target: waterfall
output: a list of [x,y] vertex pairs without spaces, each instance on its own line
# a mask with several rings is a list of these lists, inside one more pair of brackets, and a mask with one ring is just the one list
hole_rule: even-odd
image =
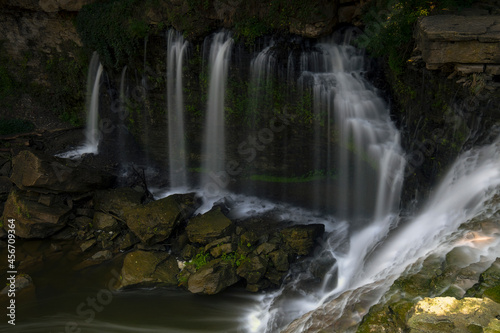
[[[405,163],[399,133],[390,119],[388,107],[376,90],[364,77],[364,53],[349,44],[336,44],[331,40],[323,40],[311,51],[305,51],[300,55],[298,67],[290,63],[293,56],[289,56],[288,73],[294,72],[294,67],[299,69],[298,86],[302,94],[311,93],[314,110],[313,118],[315,127],[313,137],[316,147],[326,145],[326,154],[318,149],[314,154],[316,169],[324,169],[327,182],[314,186],[326,186],[326,196],[320,197],[318,187],[313,190],[318,200],[330,200],[330,205],[334,205],[338,222],[328,225],[329,237],[323,245],[323,251],[317,254],[315,260],[330,257],[337,261],[324,276],[322,283],[315,286],[307,282],[312,279],[311,273],[307,271],[296,276],[278,292],[264,297],[261,308],[249,316],[255,325],[248,330],[274,332],[294,318],[317,307],[346,283],[353,281],[363,268],[363,259],[387,234],[396,224]],[[355,226],[368,236],[364,239],[351,244],[358,246],[347,253],[361,260],[357,263],[351,262],[343,272],[342,259],[350,237],[356,236]]]
[[272,42],[271,45],[266,47],[253,58],[250,64],[250,78],[248,92],[249,99],[248,108],[248,113],[250,116],[251,126],[255,127],[256,118],[257,114],[262,113],[269,109],[271,103],[268,103],[272,95],[268,92],[271,92],[276,65],[276,60],[272,53]]
[[[279,291],[260,296],[259,305],[247,314],[244,330],[248,332],[320,332],[324,329],[342,332],[353,330],[373,304],[377,303],[398,277],[411,266],[422,261],[431,254],[443,256],[456,246],[468,246],[470,255],[464,258],[463,267],[475,262],[490,263],[498,256],[495,250],[500,241],[497,235],[482,235],[477,242],[466,237],[467,230],[459,230],[460,225],[484,214],[486,219],[500,208],[493,198],[500,193],[500,139],[490,145],[465,152],[456,161],[420,213],[403,221],[399,218],[398,207],[405,163],[399,143],[399,134],[390,120],[388,109],[374,87],[363,78],[363,57],[361,52],[351,46],[323,42],[318,45],[316,50],[301,55],[299,86],[313,93],[315,117],[325,116],[329,121],[322,128],[316,127],[316,131],[325,131],[328,142],[327,153],[317,165],[337,166],[336,188],[332,194],[333,204],[346,210],[338,210],[338,221],[325,222],[327,233],[311,261],[303,261],[300,273],[291,274]],[[320,283],[311,272],[314,265],[323,265],[325,258],[335,258]],[[315,134],[316,141],[324,136]]]
[[104,67],[100,63],[98,54],[94,52],[90,63],[87,82],[87,97],[86,101],[87,117],[87,123],[85,135],[86,136],[85,153],[97,153],[98,151],[99,138],[100,138],[98,126],[99,104],[99,97],[100,81]]
[[[218,177],[218,174],[224,170],[225,156],[225,130],[224,126],[225,118],[224,105],[229,63],[233,40],[228,32],[219,32],[214,35],[210,46],[209,65],[210,76],[209,85],[207,108],[205,120],[205,127],[203,153],[203,161],[202,166],[204,171],[204,175],[202,179],[202,186],[208,187],[208,184],[212,184],[213,179]],[[215,189],[205,188],[212,193]]]
[[85,131],[85,143],[80,147],[70,151],[55,155],[64,158],[78,158],[82,155],[87,153],[98,154],[98,149],[100,137],[99,124],[99,102],[100,82],[103,71],[103,67],[99,60],[99,55],[95,51],[92,56],[87,75],[86,98],[85,108],[87,116]]
[[317,50],[301,54],[300,66],[303,74],[299,77],[299,86],[312,92],[315,123],[314,139],[316,147],[320,146],[325,137],[327,141],[327,153],[315,152],[315,170],[324,170],[331,180],[334,176],[336,180],[327,194],[329,198],[335,198],[336,216],[353,222],[362,219],[381,219],[398,209],[404,166],[399,133],[390,119],[389,109],[372,85],[363,78],[364,64],[363,52],[349,45],[338,45],[329,40],[318,44]]
[[170,179],[170,185],[172,188],[187,187],[186,162],[186,154],[184,124],[184,107],[183,92],[182,69],[188,42],[184,40],[182,34],[174,30],[170,30],[167,35],[167,98],[169,157]]

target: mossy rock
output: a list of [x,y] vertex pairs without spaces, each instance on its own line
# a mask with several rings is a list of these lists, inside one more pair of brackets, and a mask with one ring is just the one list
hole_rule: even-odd
[[234,229],[234,224],[221,212],[220,208],[217,207],[204,214],[193,218],[188,222],[186,229],[190,242],[195,243],[204,244],[204,245],[216,240],[230,235]]
[[94,196],[94,203],[95,209],[105,213],[108,213],[119,217],[123,217],[125,210],[141,205],[141,201],[143,193],[136,191],[131,188],[125,187],[127,188],[120,188],[107,190],[97,191]]
[[415,303],[403,300],[390,305],[385,304],[385,305],[378,304],[371,307],[368,313],[364,318],[357,331],[358,333],[379,332],[404,332],[406,328],[406,317],[408,312]]
[[[466,296],[477,297],[483,297],[483,295],[489,297],[497,302],[500,302],[500,295],[498,294],[500,290],[500,258],[497,258],[495,262],[485,271],[480,275],[478,283],[477,283],[466,292]],[[486,290],[488,292],[486,295]]]
[[450,297],[437,297],[435,298],[425,298],[417,303],[410,311],[407,323],[411,333],[422,332],[473,332],[489,326],[490,322],[500,315],[500,304],[497,303],[487,298],[482,299],[478,298],[465,298],[460,300]]
[[137,287],[168,286],[177,286],[177,275],[179,272],[177,261],[174,257],[165,252],[133,251],[135,252],[128,253],[124,260],[121,272],[121,280],[118,287],[120,289],[124,288]]
[[189,206],[185,202],[194,204],[194,199],[195,193],[181,195],[172,195],[156,201],[151,202],[145,205],[136,206],[125,210],[123,217],[129,228],[143,243],[150,245],[166,240],[171,234],[174,228],[181,222],[189,218],[198,206]]
[[267,270],[268,263],[265,259],[260,256],[256,256],[244,261],[237,269],[237,274],[245,279],[250,284],[257,284],[264,276]]
[[317,238],[322,236],[325,229],[324,225],[320,224],[312,224],[310,225],[302,225],[290,227],[282,230],[281,233],[282,238],[285,244],[291,248],[295,254],[300,255],[308,255],[312,250]]
[[[67,206],[60,203],[56,203],[49,207],[27,199],[23,196],[21,192],[16,191],[12,191],[4,207],[3,218],[3,222],[11,218],[15,219],[16,231],[16,235],[23,238],[45,238],[54,234],[66,226],[71,209]],[[6,223],[4,222],[4,228],[6,228]]]
[[188,283],[188,288],[190,292],[195,293],[207,294],[209,295],[218,293],[230,286],[238,282],[239,278],[236,274],[234,267],[231,263],[223,259],[216,259],[211,261],[206,265],[202,267],[195,273],[189,276]]

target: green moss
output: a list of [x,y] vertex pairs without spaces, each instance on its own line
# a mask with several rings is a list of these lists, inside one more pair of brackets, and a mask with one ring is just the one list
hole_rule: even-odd
[[98,52],[104,64],[110,67],[119,68],[127,63],[128,58],[135,56],[142,46],[142,40],[148,35],[150,28],[145,19],[147,8],[154,5],[152,1],[126,0],[107,0],[103,1],[98,1],[83,7],[76,19],[76,24],[77,30],[84,44],[91,49]]
[[487,297],[498,303],[500,303],[500,283],[499,285],[486,289],[483,294],[484,297]]

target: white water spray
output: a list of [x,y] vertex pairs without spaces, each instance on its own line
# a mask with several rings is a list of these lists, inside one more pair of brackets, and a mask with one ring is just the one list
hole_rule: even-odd
[[224,126],[225,118],[224,106],[225,98],[225,91],[227,80],[229,63],[233,40],[228,32],[218,32],[213,38],[210,49],[209,65],[210,77],[207,110],[205,121],[205,128],[203,150],[203,161],[202,166],[205,173],[202,180],[202,186],[213,183],[213,176],[224,170],[225,156],[225,130]]
[[170,184],[171,188],[187,187],[186,160],[185,134],[184,131],[184,107],[183,90],[182,69],[188,42],[184,40],[182,34],[174,30],[169,30],[167,37],[167,86],[168,118],[169,163],[170,173]]
[[98,149],[100,137],[100,133],[98,124],[99,118],[99,95],[101,78],[103,71],[103,67],[99,60],[99,55],[95,52],[94,52],[89,66],[87,79],[86,102],[86,107],[87,118],[85,132],[85,136],[86,140],[83,146],[73,150],[57,155],[58,157],[67,158],[78,158],[82,155],[87,153],[98,154]]

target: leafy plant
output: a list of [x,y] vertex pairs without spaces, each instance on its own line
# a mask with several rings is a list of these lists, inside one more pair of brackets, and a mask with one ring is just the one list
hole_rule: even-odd
[[200,252],[189,262],[194,265],[196,270],[197,270],[206,265],[209,261],[210,253]]
[[357,44],[362,47],[366,47],[371,54],[378,57],[385,57],[391,69],[397,74],[401,73],[404,65],[414,47],[413,42],[413,33],[414,25],[420,17],[431,15],[436,12],[444,10],[458,9],[472,5],[473,0],[451,0],[439,1],[417,0],[385,0],[375,2],[363,17],[365,25],[365,33],[358,38]]

